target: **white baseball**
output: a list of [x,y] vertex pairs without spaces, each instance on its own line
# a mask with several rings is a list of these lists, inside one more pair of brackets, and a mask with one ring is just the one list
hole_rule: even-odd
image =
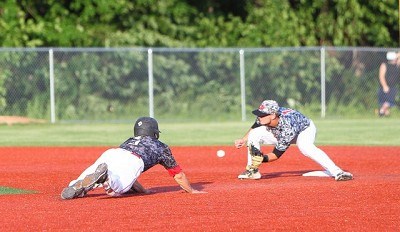
[[218,150],[217,152],[217,156],[220,157],[224,157],[225,155],[225,151],[223,150]]

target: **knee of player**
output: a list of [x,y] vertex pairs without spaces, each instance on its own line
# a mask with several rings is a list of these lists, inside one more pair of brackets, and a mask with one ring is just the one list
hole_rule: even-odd
[[304,155],[308,157],[310,156],[310,154],[318,153],[320,149],[313,144],[311,144],[307,146],[302,145],[298,146],[299,151]]
[[263,144],[265,144],[262,139],[261,137],[255,136],[249,136],[247,142],[247,146],[250,147],[252,145],[259,149],[260,149]]
[[261,144],[262,138],[262,134],[257,130],[254,129],[250,131],[248,135],[248,144]]

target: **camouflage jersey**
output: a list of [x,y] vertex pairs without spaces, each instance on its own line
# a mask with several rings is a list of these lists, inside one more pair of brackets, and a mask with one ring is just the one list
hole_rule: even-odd
[[[295,110],[288,108],[280,107],[278,111],[279,117],[279,121],[277,127],[266,127],[268,131],[272,133],[277,140],[277,144],[275,146],[276,149],[283,152],[289,148],[291,141],[295,139],[302,131],[309,127],[310,123],[310,119],[305,116],[299,112]],[[252,129],[257,127],[262,126],[258,120],[253,124]]]
[[172,154],[170,149],[167,145],[155,138],[148,136],[139,136],[135,137],[132,137],[128,139],[118,147],[127,150],[141,157],[144,163],[144,168],[143,172],[144,172],[157,164],[161,164],[165,169],[167,169],[172,176],[175,174],[180,172],[180,168]]

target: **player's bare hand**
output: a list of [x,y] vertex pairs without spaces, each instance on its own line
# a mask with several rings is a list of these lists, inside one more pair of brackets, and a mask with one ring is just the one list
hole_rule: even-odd
[[239,139],[235,140],[235,146],[236,148],[240,148],[244,146],[246,142],[244,139]]
[[383,89],[384,93],[388,93],[390,89],[388,86],[384,86]]

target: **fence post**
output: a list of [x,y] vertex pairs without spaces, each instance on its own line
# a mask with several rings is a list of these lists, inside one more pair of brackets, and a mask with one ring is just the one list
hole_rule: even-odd
[[242,117],[242,121],[246,121],[246,108],[245,89],[245,72],[244,57],[244,53],[243,49],[240,49],[239,53],[240,55],[240,79],[241,97],[241,103]]
[[51,123],[55,123],[55,96],[54,98],[55,93],[54,88],[54,68],[53,49],[50,49],[49,52],[49,70],[50,88],[50,107],[51,119]]
[[149,80],[148,81],[149,85],[148,89],[149,97],[149,115],[150,117],[154,117],[154,105],[153,86],[153,62],[152,49],[148,49],[148,76]]
[[325,78],[325,47],[321,47],[321,118],[325,118],[326,110],[326,95]]

